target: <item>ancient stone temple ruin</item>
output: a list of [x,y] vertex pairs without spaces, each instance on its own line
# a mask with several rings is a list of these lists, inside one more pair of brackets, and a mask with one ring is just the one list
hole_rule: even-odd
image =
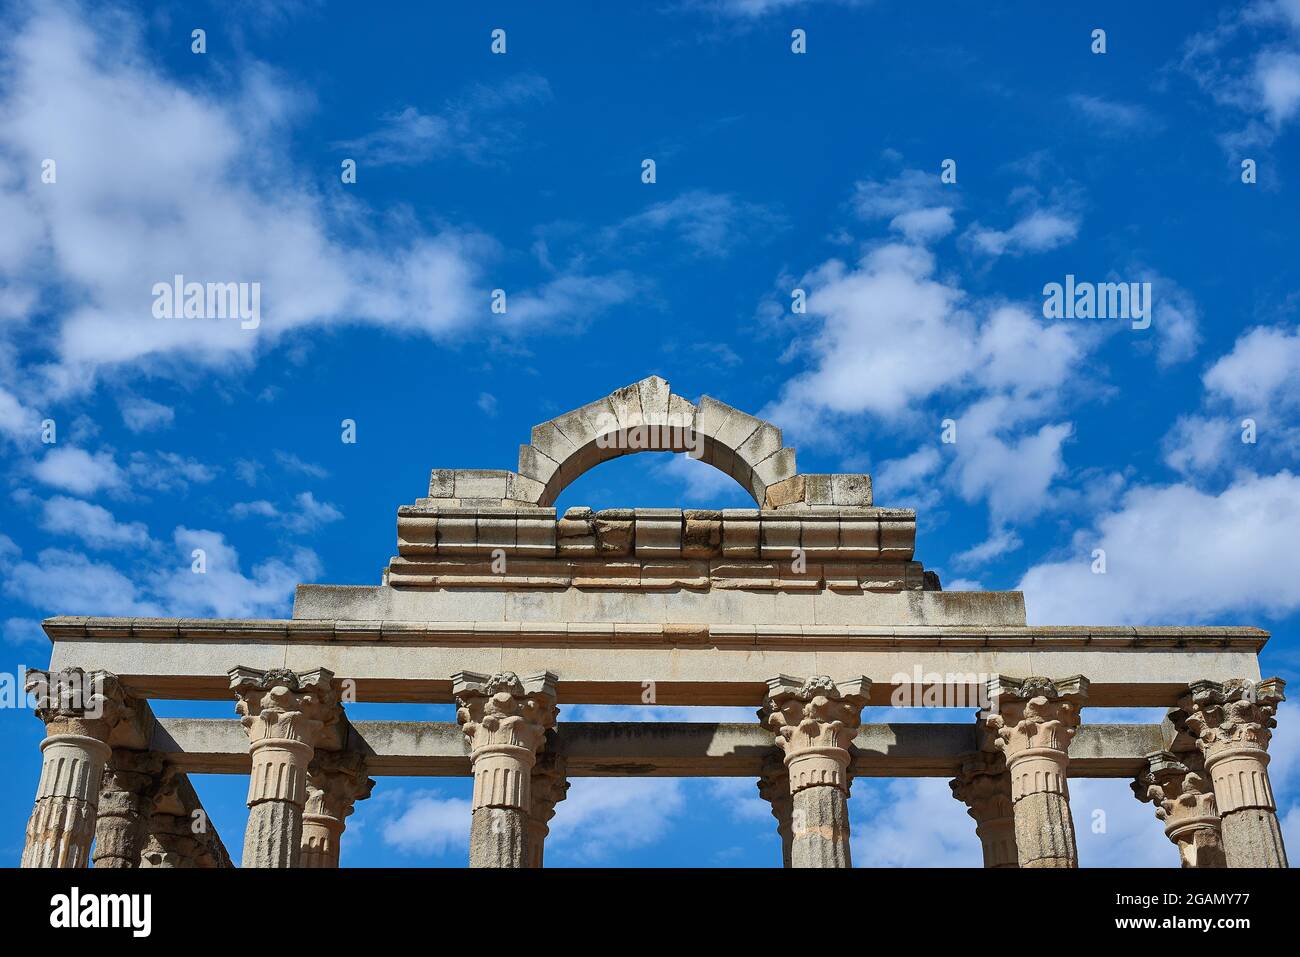
[[[874,506],[868,475],[800,473],[778,427],[706,397],[692,404],[654,376],[535,427],[515,470],[434,470],[427,495],[397,510],[397,550],[377,586],[300,585],[290,620],[55,617],[44,623],[53,645],[51,670],[29,675],[47,733],[23,866],[228,867],[231,861],[215,831],[191,825],[205,817],[188,773],[229,773],[249,776],[244,867],[337,867],[347,817],[383,776],[473,776],[469,864],[484,867],[542,867],[548,824],[574,776],[748,776],[771,805],[786,867],[847,867],[850,863],[848,796],[855,777],[941,776],[969,811],[988,867],[1072,867],[1078,863],[1068,784],[1070,777],[1128,778],[1172,842],[1169,859],[1188,867],[1287,866],[1268,776],[1268,746],[1283,682],[1261,679],[1256,657],[1269,635],[1250,627],[1028,627],[1020,592],[946,592],[914,556],[915,513]],[[607,459],[644,449],[686,452],[725,472],[754,497],[755,509],[554,509],[557,496],[578,476]],[[744,723],[566,723],[567,705],[600,704],[747,706],[757,717]],[[348,720],[353,702],[456,703],[457,723]],[[868,723],[864,706],[967,708],[963,723]],[[149,699],[228,699],[239,716],[225,719],[156,718]],[[1158,707],[1168,710],[1163,724],[1107,724],[1105,707]]]

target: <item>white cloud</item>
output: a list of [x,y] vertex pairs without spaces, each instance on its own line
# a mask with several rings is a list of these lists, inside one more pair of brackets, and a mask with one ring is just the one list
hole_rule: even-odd
[[1024,215],[1005,231],[973,225],[964,235],[978,252],[994,257],[1006,254],[1015,256],[1048,251],[1071,242],[1077,235],[1080,223],[1077,217],[1063,209],[1034,209]]
[[271,502],[264,500],[237,503],[230,508],[231,516],[240,519],[253,515],[265,518],[295,534],[306,534],[316,530],[322,526],[343,519],[343,513],[331,503],[317,501],[311,491],[304,491],[295,496],[292,506],[286,511],[282,511]]
[[603,863],[619,851],[647,846],[657,842],[667,835],[686,804],[682,781],[670,778],[574,778],[564,801],[557,805],[548,840],[548,853],[581,864]]
[[[756,20],[781,11],[812,5],[816,0],[686,0],[686,6],[740,20]],[[862,5],[867,0],[828,0],[832,5],[853,6]]]
[[83,554],[68,550],[48,548],[38,553],[36,562],[21,560],[11,568],[3,583],[5,593],[38,610],[52,614],[125,616],[159,616],[164,614],[162,606],[148,599],[139,586],[120,571],[106,563],[92,561]]
[[400,800],[406,802],[400,813],[385,820],[382,825],[383,842],[400,853],[441,856],[454,851],[467,852],[472,811],[470,801],[462,798],[448,798],[431,789],[400,793]]
[[[321,567],[314,553],[305,549],[292,549],[287,559],[271,558],[256,564],[247,576],[241,571],[238,554],[219,532],[181,527],[175,529],[171,548],[146,563],[136,564],[130,577],[109,563],[93,561],[80,552],[51,548],[40,551],[35,561],[19,560],[10,567],[2,586],[6,593],[32,607],[53,614],[151,616],[275,617],[286,613],[296,584],[318,577]],[[195,549],[203,550],[206,572],[194,572]]]
[[1234,448],[1240,445],[1241,432],[1236,421],[1219,417],[1196,415],[1185,415],[1179,417],[1162,441],[1163,458],[1167,465],[1184,476],[1195,476],[1211,474],[1229,461]]
[[18,645],[29,644],[47,647],[49,640],[38,620],[13,617],[4,622],[3,631],[4,639],[9,643]]
[[497,398],[493,394],[486,392],[481,392],[477,400],[477,406],[486,416],[493,417],[497,414],[498,402]]
[[850,802],[852,825],[850,842],[853,864],[858,867],[982,867],[982,854],[974,823],[966,814],[964,806],[953,797],[946,779],[915,779],[881,780],[859,778],[854,782]]
[[1281,127],[1300,111],[1300,54],[1284,51],[1268,51],[1260,54],[1254,65],[1254,78],[1263,108],[1274,127]]
[[889,220],[889,227],[899,232],[911,243],[931,242],[951,233],[955,226],[953,211],[958,203],[958,195],[952,187],[942,184],[938,172],[927,172],[916,169],[906,169],[890,180],[863,180],[855,184],[853,206],[859,217],[867,221],[884,218]]
[[719,502],[752,504],[752,497],[731,477],[719,469],[685,453],[656,456],[658,460],[653,467],[653,474],[658,478],[681,484],[684,488],[683,495],[685,499],[697,503]]
[[953,556],[954,563],[965,566],[975,566],[998,558],[1019,548],[1023,544],[1018,535],[1008,529],[1002,529],[994,532],[983,542]]
[[1225,400],[1241,411],[1262,414],[1274,408],[1285,409],[1300,407],[1300,332],[1273,327],[1258,327],[1238,338],[1231,352],[1217,360],[1203,376],[1203,384],[1210,397]]
[[1106,99],[1095,95],[1075,94],[1068,98],[1071,105],[1082,117],[1109,136],[1141,131],[1151,132],[1160,128],[1160,124],[1144,106]]
[[607,242],[625,244],[636,240],[641,235],[672,231],[698,256],[726,257],[738,243],[752,236],[760,236],[780,226],[782,222],[779,216],[761,205],[740,200],[733,195],[696,189],[688,191],[670,200],[653,203],[641,211],[606,229],[605,238]]
[[485,161],[494,154],[513,148],[520,138],[520,124],[501,116],[502,111],[525,106],[534,107],[551,99],[551,91],[546,79],[535,75],[519,75],[492,86],[478,86],[462,96],[449,100],[438,114],[428,114],[411,105],[381,117],[378,128],[360,137],[331,144],[334,149],[343,151],[358,162],[359,169],[389,165],[412,165],[454,154],[475,161]]
[[55,446],[31,466],[32,475],[44,484],[80,495],[90,495],[102,489],[111,490],[125,486],[125,476],[114,460],[111,453],[102,451],[92,454],[76,447]]
[[109,511],[101,506],[63,496],[56,496],[43,503],[42,528],[54,534],[72,535],[79,538],[90,547],[99,549],[129,547],[145,547],[149,542],[147,527],[141,522],[119,523]]
[[131,396],[120,400],[119,405],[123,420],[129,430],[136,433],[148,431],[171,425],[174,419],[174,410],[170,407],[143,397]]
[[[362,323],[441,338],[489,318],[483,266],[500,252],[496,244],[472,227],[425,229],[410,218],[382,232],[370,225],[376,214],[344,187],[304,174],[287,160],[293,125],[306,110],[310,98],[281,84],[263,64],[241,61],[212,84],[192,85],[169,76],[139,46],[137,24],[127,15],[46,5],[9,19],[5,87],[0,96],[0,149],[9,165],[29,170],[49,156],[59,163],[56,187],[30,177],[0,177],[0,210],[18,210],[17,221],[30,227],[17,255],[0,257],[0,286],[56,285],[70,306],[51,316],[30,314],[20,323],[39,361],[3,387],[26,408],[93,388],[99,368],[149,358],[153,375],[191,373],[195,365],[225,369],[243,366],[282,336],[312,325]],[[178,274],[197,282],[258,282],[261,290],[262,322],[254,331],[224,320],[160,320],[152,317],[153,286]],[[567,302],[610,301],[599,277],[582,277]],[[557,302],[565,276],[541,292],[519,289],[515,302]],[[533,310],[533,319],[556,318],[566,301]],[[0,421],[23,416],[0,397]]]
[[[1031,567],[1016,587],[1024,592],[1031,624],[1195,624],[1228,615],[1282,616],[1300,610],[1300,579],[1294,573],[1293,553],[1300,536],[1300,477],[1285,471],[1269,476],[1243,474],[1219,494],[1208,494],[1184,484],[1131,488],[1116,508],[1099,517],[1094,528],[1075,534],[1069,558]],[[1099,548],[1106,552],[1106,574],[1092,574],[1092,551]]]

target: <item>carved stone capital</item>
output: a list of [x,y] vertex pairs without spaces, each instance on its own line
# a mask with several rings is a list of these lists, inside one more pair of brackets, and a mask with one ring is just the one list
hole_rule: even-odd
[[1040,676],[1018,679],[997,675],[988,680],[989,709],[980,716],[988,732],[992,732],[994,746],[1005,755],[1014,780],[1016,763],[1031,757],[1064,758],[1080,723],[1080,709],[1087,694],[1088,680],[1080,675],[1057,681]]
[[533,868],[543,867],[546,838],[549,834],[549,823],[555,815],[556,805],[565,799],[570,786],[567,776],[567,766],[564,756],[552,748],[553,742],[548,741],[546,747],[538,755],[531,772],[530,803],[527,826],[527,866]]
[[963,758],[958,775],[949,782],[954,797],[967,805],[969,815],[977,822],[1012,817],[1011,796],[1007,778],[1005,758],[1000,752],[973,752]]
[[338,692],[333,689],[333,673],[324,669],[302,674],[283,669],[261,671],[240,667],[230,671],[231,689],[238,697],[236,708],[249,739],[253,766],[248,801],[250,806],[268,800],[287,801],[301,807],[306,799],[306,772],[316,746],[344,720]]
[[35,697],[35,714],[43,721],[50,736],[69,735],[88,737],[102,743],[107,742],[114,727],[134,714],[129,700],[116,675],[100,670],[87,672],[80,668],[74,667],[57,671],[30,670],[26,674],[25,691]]
[[764,725],[775,734],[775,742],[782,751],[792,794],[813,786],[833,786],[848,794],[848,769],[851,757],[849,749],[860,725],[860,713],[868,698],[871,681],[861,676],[837,683],[827,676],[814,676],[804,680],[781,675],[768,680],[768,696],[758,714]]
[[1276,722],[1275,717],[1277,707],[1284,699],[1285,682],[1278,677],[1256,683],[1241,678],[1220,682],[1205,680],[1193,682],[1170,718],[1176,725],[1184,727],[1194,740],[1210,766],[1230,753],[1244,751],[1266,751]]
[[549,729],[553,728],[559,711],[556,705],[556,676],[546,671],[522,679],[511,671],[488,676],[470,672],[458,672],[452,679],[457,708],[457,719],[468,739],[474,775],[473,810],[483,807],[515,808],[527,812],[530,808],[530,773]]
[[1154,804],[1157,819],[1164,823],[1166,836],[1178,847],[1183,867],[1225,867],[1220,835],[1220,819],[1212,783],[1204,768],[1201,755],[1195,751],[1179,754],[1159,750],[1147,756],[1148,765],[1137,776],[1131,787],[1139,800]]
[[1018,855],[1010,781],[1003,755],[997,751],[977,751],[964,756],[958,775],[949,782],[954,797],[966,804],[969,816],[976,822],[976,832],[981,842],[985,868],[1018,868]]
[[376,782],[367,777],[365,758],[361,753],[353,751],[318,751],[314,756],[308,768],[308,796],[304,811],[304,819],[321,818],[339,823],[340,832],[346,818],[354,812],[356,802],[369,798]]

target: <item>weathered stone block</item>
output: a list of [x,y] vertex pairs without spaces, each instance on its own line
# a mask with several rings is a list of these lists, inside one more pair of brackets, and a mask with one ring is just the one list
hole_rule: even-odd
[[863,474],[836,474],[831,476],[833,501],[834,505],[862,507],[870,506],[872,502],[872,488],[870,476]]
[[722,529],[721,511],[688,510],[683,513],[684,525],[682,540],[682,554],[687,557],[708,557],[720,554]]
[[431,474],[428,494],[430,498],[449,498],[454,497],[455,470],[439,469],[433,469]]
[[805,496],[806,476],[796,475],[788,479],[774,484],[766,489],[766,500],[761,506],[770,509],[784,508],[797,503],[803,503]]

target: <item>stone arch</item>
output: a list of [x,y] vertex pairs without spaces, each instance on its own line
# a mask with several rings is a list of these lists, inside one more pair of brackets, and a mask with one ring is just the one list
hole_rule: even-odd
[[672,393],[668,382],[653,375],[589,404],[532,427],[530,444],[520,446],[517,471],[470,469],[433,469],[427,498],[418,505],[479,508],[552,507],[564,489],[580,476],[603,461],[639,451],[689,452],[733,478],[761,508],[862,507],[872,504],[871,479],[866,474],[804,475],[797,472],[795,450],[784,446],[779,427],[706,396],[695,403]]
[[615,391],[608,396],[533,427],[530,444],[520,447],[518,475],[540,485],[534,504],[549,507],[574,480],[603,461],[639,451],[687,452],[732,477],[761,506],[767,501],[767,488],[797,475],[795,449],[784,447],[780,428],[706,396],[697,404],[672,393],[668,383],[655,375]]

